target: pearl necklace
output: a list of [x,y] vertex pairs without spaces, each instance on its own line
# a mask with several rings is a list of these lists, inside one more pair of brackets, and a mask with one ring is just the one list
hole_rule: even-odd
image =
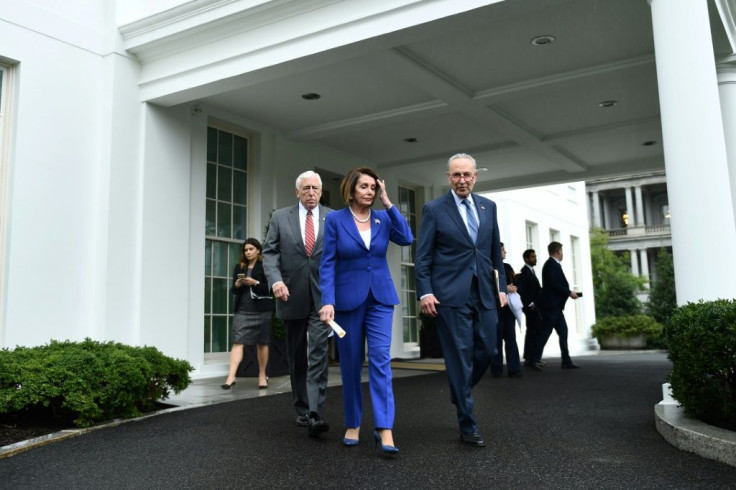
[[371,214],[371,209],[369,208],[367,217],[363,219],[358,217],[353,210],[352,207],[348,207],[352,215],[357,222],[361,223],[365,223],[369,222]]

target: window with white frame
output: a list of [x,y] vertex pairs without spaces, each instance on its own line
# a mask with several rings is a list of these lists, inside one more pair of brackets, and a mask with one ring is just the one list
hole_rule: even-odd
[[231,342],[230,337],[233,313],[233,298],[230,292],[232,272],[241,255],[241,248],[247,232],[248,139],[231,131],[209,126],[207,137],[206,206],[205,247],[205,279],[204,353],[229,352]]
[[526,234],[526,249],[536,249],[537,237],[537,224],[526,220],[525,226]]
[[419,334],[416,289],[414,271],[414,262],[417,232],[416,227],[417,220],[416,209],[416,193],[414,189],[400,185],[398,202],[399,210],[408,222],[414,237],[414,242],[409,246],[401,247],[401,286],[402,300],[401,304],[403,341],[406,344],[419,344]]
[[550,243],[554,241],[559,242],[560,242],[560,232],[557,230],[550,228],[549,231],[549,241]]
[[570,235],[571,244],[569,252],[570,258],[570,263],[572,267],[573,290],[579,290],[581,282],[581,273],[579,256],[580,252],[579,247],[580,242],[578,237]]

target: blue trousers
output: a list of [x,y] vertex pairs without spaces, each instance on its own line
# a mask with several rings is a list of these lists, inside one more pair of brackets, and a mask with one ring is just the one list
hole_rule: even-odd
[[478,428],[473,414],[474,402],[471,392],[473,386],[478,383],[488,368],[495,350],[496,338],[497,310],[484,308],[481,304],[476,280],[466,304],[460,307],[444,307],[438,304],[438,332],[443,351],[450,390],[451,402],[455,404],[460,432],[466,433],[476,432]]
[[343,385],[345,420],[346,427],[351,428],[360,427],[363,409],[361,380],[363,360],[365,356],[364,345],[367,338],[368,350],[368,359],[369,387],[374,416],[374,427],[378,429],[392,429],[394,421],[395,409],[392,385],[392,373],[390,363],[390,352],[393,312],[393,305],[387,305],[376,302],[371,294],[367,301],[355,310],[347,311],[335,311],[335,321],[346,330],[346,335],[337,341]]

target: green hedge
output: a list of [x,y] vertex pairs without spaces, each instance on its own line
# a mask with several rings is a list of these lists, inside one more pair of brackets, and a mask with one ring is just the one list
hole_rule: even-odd
[[709,302],[689,303],[676,309],[669,321],[666,330],[669,347],[669,357],[673,364],[673,369],[667,380],[671,383],[673,394],[688,415],[713,425],[731,430],[736,430],[736,300],[718,300]]
[[103,343],[86,339],[82,342],[52,341],[47,345],[32,348],[18,347],[14,350],[0,349],[0,414],[18,413],[41,408],[53,411],[56,415],[71,415],[76,425],[82,427],[104,420],[135,417],[144,412],[153,410],[157,401],[168,397],[172,389],[177,394],[191,383],[189,372],[194,369],[187,361],[169,358],[153,347],[134,347],[112,342]]
[[648,338],[658,338],[662,333],[664,327],[650,316],[641,314],[625,316],[607,317],[598,320],[591,328],[592,337],[599,338],[606,336],[626,337],[639,335],[643,335]]

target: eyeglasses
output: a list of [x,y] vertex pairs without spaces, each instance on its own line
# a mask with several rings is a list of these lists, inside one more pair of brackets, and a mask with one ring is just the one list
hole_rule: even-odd
[[463,179],[466,181],[470,181],[474,178],[476,174],[474,173],[468,172],[464,172],[466,173],[454,173],[450,175],[450,177],[453,181],[457,182]]

